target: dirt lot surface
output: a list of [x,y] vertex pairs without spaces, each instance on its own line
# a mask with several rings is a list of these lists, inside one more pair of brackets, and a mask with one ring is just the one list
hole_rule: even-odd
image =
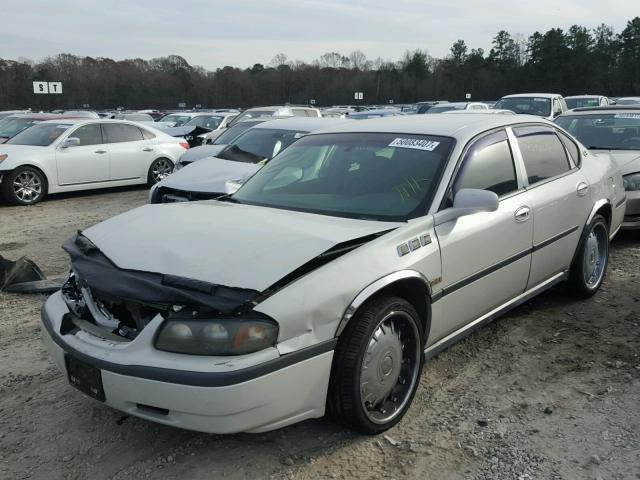
[[[45,296],[0,294],[0,479],[166,478],[171,479],[366,479],[370,478],[473,479],[640,479],[640,234],[624,234],[615,238],[607,280],[599,293],[587,302],[567,299],[560,288],[541,295],[427,363],[414,404],[404,420],[385,435],[371,438],[354,434],[325,419],[307,422],[267,434],[209,435],[174,429],[127,416],[90,399],[70,387],[49,359],[40,341],[39,311]],[[58,196],[32,207],[11,207],[0,204],[0,254],[13,259],[25,254],[37,262],[48,275],[65,274],[69,261],[59,245],[75,231],[145,203],[147,192],[141,189],[121,189],[94,193]]]

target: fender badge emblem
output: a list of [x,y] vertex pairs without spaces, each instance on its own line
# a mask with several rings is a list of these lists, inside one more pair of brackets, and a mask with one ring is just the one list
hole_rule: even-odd
[[411,251],[414,251],[420,248],[421,247],[420,240],[417,238],[409,241],[409,246]]
[[411,252],[409,245],[406,243],[402,243],[404,244],[398,245],[397,250],[399,256],[401,257]]
[[429,234],[425,234],[420,236],[420,242],[422,246],[425,246],[431,243],[432,242],[431,237]]

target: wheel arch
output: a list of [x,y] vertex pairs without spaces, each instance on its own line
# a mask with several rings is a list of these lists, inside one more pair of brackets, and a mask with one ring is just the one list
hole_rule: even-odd
[[422,274],[414,270],[402,270],[387,275],[373,282],[359,292],[346,309],[336,330],[335,337],[339,337],[348,323],[357,313],[361,307],[374,298],[391,295],[400,297],[411,303],[418,313],[422,322],[425,343],[430,333],[431,319],[431,288],[428,279]]
[[602,215],[607,222],[610,236],[611,234],[610,228],[611,230],[613,210],[611,202],[607,199],[601,199],[596,201],[585,223],[582,227],[582,231],[570,265],[574,265],[575,260],[587,236],[589,226],[596,215]]
[[0,175],[3,175],[3,179],[8,174],[15,171],[20,168],[26,167],[31,168],[38,171],[43,177],[45,184],[45,192],[43,192],[44,196],[48,194],[50,190],[50,181],[49,177],[44,169],[38,164],[30,162],[24,162],[9,170],[0,171]]

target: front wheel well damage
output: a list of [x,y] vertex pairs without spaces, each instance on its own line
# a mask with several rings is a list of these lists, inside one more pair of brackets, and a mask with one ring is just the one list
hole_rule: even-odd
[[416,310],[422,323],[425,344],[429,336],[431,323],[431,304],[429,291],[427,286],[424,281],[417,278],[407,278],[399,280],[384,287],[372,294],[355,312],[354,316],[367,304],[376,299],[383,297],[396,296],[404,299],[410,303]]

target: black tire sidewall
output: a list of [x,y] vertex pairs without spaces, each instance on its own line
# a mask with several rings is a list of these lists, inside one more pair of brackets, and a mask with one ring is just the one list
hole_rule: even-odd
[[[25,206],[33,205],[43,200],[47,193],[48,187],[48,183],[46,178],[42,172],[36,168],[28,166],[21,166],[5,174],[0,188],[3,198],[8,202],[14,205]],[[38,176],[42,185],[42,191],[35,201],[25,202],[17,197],[13,188],[13,183],[16,177],[23,172],[31,172]]]
[[[414,307],[404,299],[397,297],[383,297],[369,302],[361,307],[351,320],[340,337],[334,359],[330,389],[331,403],[330,412],[344,424],[362,433],[369,434],[376,434],[389,429],[399,422],[404,416],[410,407],[417,390],[424,363],[424,330],[418,314]],[[360,388],[361,368],[369,340],[380,322],[390,311],[402,311],[408,314],[414,322],[419,334],[420,349],[417,379],[406,404],[398,415],[385,424],[374,423],[367,416],[362,405]],[[335,405],[341,401],[344,405]]]

